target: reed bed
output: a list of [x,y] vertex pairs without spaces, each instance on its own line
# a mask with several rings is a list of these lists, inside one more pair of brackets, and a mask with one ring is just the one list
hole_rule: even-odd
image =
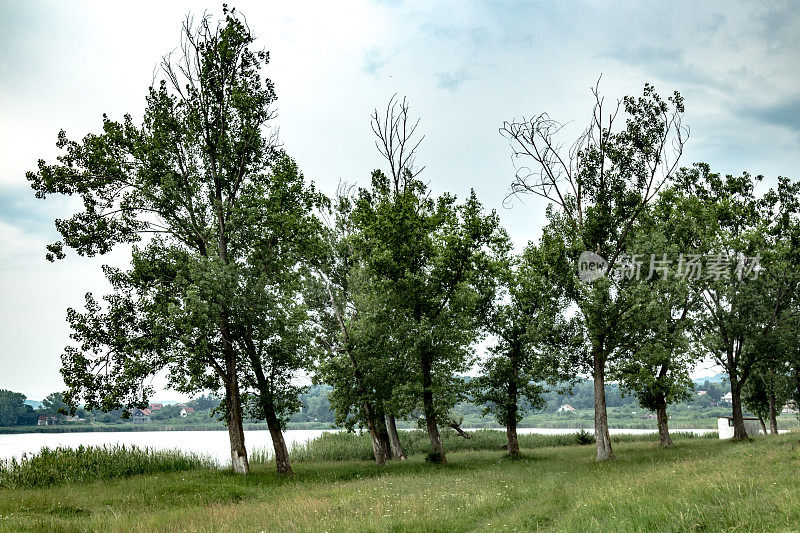
[[15,488],[32,488],[109,479],[124,478],[141,474],[173,472],[204,468],[213,468],[217,466],[216,461],[204,456],[182,452],[178,450],[159,450],[134,446],[116,445],[112,446],[80,446],[76,448],[44,448],[37,454],[25,454],[20,459],[0,460],[0,489]]

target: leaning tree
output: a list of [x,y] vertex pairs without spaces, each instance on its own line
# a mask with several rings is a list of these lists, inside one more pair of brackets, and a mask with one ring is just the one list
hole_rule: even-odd
[[306,290],[312,269],[320,262],[325,250],[321,224],[315,213],[327,206],[328,200],[311,185],[307,184],[296,163],[284,154],[279,154],[265,179],[249,185],[242,202],[241,214],[249,219],[240,236],[243,250],[233,323],[237,350],[243,355],[249,413],[254,417],[266,421],[272,439],[278,473],[291,474],[288,451],[282,432],[290,416],[299,406],[299,393],[304,389],[296,384],[297,372],[312,367],[316,354],[313,341],[317,330],[312,320]]
[[703,354],[691,340],[696,328],[697,316],[700,310],[700,292],[697,285],[697,277],[701,274],[697,261],[703,251],[710,230],[695,202],[683,197],[676,189],[670,187],[661,191],[656,202],[646,210],[637,224],[629,251],[621,265],[623,276],[638,278],[638,285],[633,285],[630,289],[638,289],[638,303],[629,342],[621,348],[624,355],[613,363],[611,370],[623,389],[633,393],[642,407],[655,412],[662,447],[673,446],[668,426],[667,405],[691,398],[694,388],[690,373]]

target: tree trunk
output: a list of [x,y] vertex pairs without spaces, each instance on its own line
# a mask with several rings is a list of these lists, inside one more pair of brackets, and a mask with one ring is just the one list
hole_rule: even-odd
[[[219,322],[219,329],[222,340],[225,363],[225,377],[227,422],[231,449],[232,467],[234,472],[242,474],[249,474],[249,464],[245,444],[241,399],[238,380],[237,358],[233,347],[233,343],[228,312],[225,302],[220,302],[222,309]],[[224,264],[228,264],[227,247],[228,236],[225,225],[225,219],[223,211],[222,190],[215,179],[215,203],[214,207],[218,223],[218,250],[219,258]]]
[[445,464],[447,463],[445,453],[437,425],[435,410],[433,401],[432,378],[432,357],[424,348],[421,353],[421,365],[423,384],[423,406],[427,432],[431,443],[433,453],[431,456],[434,462]]
[[448,424],[450,427],[456,431],[458,435],[466,439],[471,439],[473,436],[465,432],[461,427],[459,422],[451,418]]
[[[331,290],[330,285],[326,284],[326,289],[342,332],[346,341],[345,348],[352,366],[358,389],[363,398],[368,398],[368,391],[366,386],[358,363],[353,353],[349,338],[348,328]],[[374,455],[376,464],[380,466],[386,463],[387,457],[376,426],[375,414],[371,408],[368,401],[364,400],[362,406],[372,442]]]
[[[778,434],[776,397],[774,393],[769,394],[769,410],[770,432],[773,436]],[[766,428],[765,430],[764,430],[767,435]]]
[[396,421],[394,415],[386,413],[385,417],[388,434],[389,436],[391,449],[394,459],[406,460],[406,456],[399,438],[399,434],[396,425]]
[[381,420],[379,424],[377,424],[378,429],[378,433],[383,451],[384,455],[388,461],[393,459],[393,455],[391,447],[391,441],[388,432],[387,428],[385,426],[385,421]]
[[280,424],[271,401],[268,398],[264,405],[265,416],[269,431],[272,439],[275,456],[276,466],[277,472],[281,474],[294,475],[290,465],[289,454],[280,425]]
[[668,424],[667,405],[665,399],[661,397],[656,410],[658,427],[660,439],[660,445],[664,447],[671,447],[674,445],[669,432]]
[[249,474],[249,464],[245,444],[242,409],[241,401],[238,384],[238,381],[235,379],[226,381],[226,415],[230,442],[232,465],[232,469],[235,473],[244,474]]
[[374,414],[368,403],[364,402],[363,406],[372,443],[375,460],[377,465],[380,466],[385,465],[387,458],[384,447],[375,422]]
[[732,413],[734,432],[733,440],[746,440],[748,437],[744,424],[741,397],[741,385],[734,376],[730,376],[731,380],[732,406]]
[[512,370],[507,389],[508,402],[506,409],[507,425],[506,423],[508,452],[510,457],[515,458],[519,456],[519,447],[517,435],[517,419],[518,407],[517,402],[518,392],[517,388],[518,368],[518,357],[517,344],[512,349],[510,359]]
[[595,434],[597,450],[596,461],[615,460],[615,456],[612,447],[608,425],[606,402],[604,384],[605,374],[605,358],[598,349],[594,349],[593,362],[594,366],[593,371],[595,406]]
[[385,423],[385,412],[380,402],[379,401],[375,408],[374,413],[375,424],[383,452],[384,457],[388,460],[393,458],[389,433]]
[[765,435],[769,434],[768,433],[767,430],[763,417],[759,415],[758,418],[761,428]]
[[281,426],[275,410],[271,386],[264,373],[261,360],[259,356],[250,331],[246,331],[243,337],[252,369],[256,378],[256,382],[259,393],[259,404],[263,415],[267,423],[273,444],[276,463],[277,473],[292,475],[292,470],[290,466],[288,450],[281,430]]
[[519,447],[517,435],[517,427],[516,414],[508,419],[506,428],[507,432],[507,443],[509,455],[510,457],[515,458],[519,456]]

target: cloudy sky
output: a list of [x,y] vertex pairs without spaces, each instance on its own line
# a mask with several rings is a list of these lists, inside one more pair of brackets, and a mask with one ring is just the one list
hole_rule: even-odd
[[[514,171],[507,144],[497,132],[504,120],[543,112],[577,127],[586,123],[591,107],[590,88],[602,73],[601,92],[610,100],[639,92],[647,80],[665,95],[679,89],[687,101],[684,122],[692,128],[683,164],[707,160],[717,171],[762,173],[770,183],[779,175],[800,178],[800,10],[779,1],[760,8],[752,3],[629,3],[621,6],[603,2],[441,3],[343,1],[314,4],[281,2],[235,3],[273,59],[266,73],[276,84],[279,137],[309,178],[330,194],[341,179],[366,185],[371,170],[382,165],[371,138],[369,114],[395,94],[408,97],[426,135],[418,159],[433,190],[465,195],[473,187],[487,207],[496,208],[517,245],[537,237],[543,220],[542,202],[502,204]],[[69,340],[64,317],[67,306],[81,306],[85,291],[104,292],[101,263],[125,265],[126,251],[92,261],[74,256],[53,265],[44,260],[44,245],[57,239],[52,220],[70,215],[70,201],[56,199],[36,200],[24,177],[39,158],[54,159],[56,134],[63,127],[73,138],[98,130],[103,112],[118,120],[125,112],[140,117],[158,59],[177,48],[181,21],[187,13],[220,12],[220,5],[138,2],[127,7],[102,3],[0,1],[0,386],[38,399],[63,386],[58,371],[60,353]],[[161,399],[178,398],[174,392],[159,392]]]

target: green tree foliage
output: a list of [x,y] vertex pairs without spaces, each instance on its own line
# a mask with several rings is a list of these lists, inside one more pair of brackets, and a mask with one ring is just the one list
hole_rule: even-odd
[[233,469],[244,474],[248,469],[243,429],[240,390],[242,358],[237,349],[235,318],[242,305],[242,280],[252,273],[255,238],[272,207],[263,195],[293,163],[275,147],[275,138],[266,127],[273,115],[270,107],[275,98],[272,83],[260,74],[269,57],[266,52],[251,50],[254,38],[242,17],[225,7],[220,23],[204,17],[196,27],[187,18],[179,58],[167,57],[162,66],[163,80],[149,91],[143,123],[137,127],[129,115],[120,123],[104,117],[102,133],[88,135],[80,142],[69,140],[62,130],[57,144],[64,152],[55,165],[40,161],[38,171],[27,176],[40,199],[52,194],[75,195],[82,199],[83,211],[55,223],[64,240],[49,246],[49,259],[64,257],[64,245],[86,256],[106,253],[120,243],[139,243],[144,235],[155,236],[141,247],[134,247],[131,270],[104,269],[114,291],[100,303],[88,294],[85,314],[70,310],[69,318],[78,346],[66,349],[62,374],[70,390],[64,399],[72,405],[82,397],[90,407],[144,406],[150,391],[143,378],[167,368],[171,385],[181,391],[224,390],[223,409],[229,429]]
[[[509,265],[501,277],[507,291],[492,311],[488,331],[497,337],[497,343],[489,349],[489,357],[483,360],[480,375],[471,382],[476,403],[483,406],[483,414],[493,414],[499,423],[507,427],[509,454],[513,457],[520,454],[516,429],[526,410],[542,408],[545,404],[543,396],[545,381],[558,382],[558,363],[552,348],[559,346],[565,324],[562,315],[566,302],[557,288],[550,281],[549,270],[560,267],[549,263],[547,256],[539,247],[529,243],[516,265]],[[548,242],[542,242],[541,247],[546,249]]]
[[221,402],[219,398],[212,394],[202,394],[194,398],[190,401],[187,405],[193,408],[197,411],[213,410],[218,408]]
[[[500,132],[510,141],[515,159],[521,160],[516,179],[512,184],[511,194],[535,194],[548,199],[548,223],[544,233],[562,243],[562,254],[570,266],[558,278],[565,294],[577,308],[584,348],[570,351],[570,357],[580,364],[574,366],[574,371],[591,371],[595,386],[595,433],[597,437],[597,460],[614,459],[608,427],[604,386],[608,364],[624,352],[620,349],[629,343],[636,327],[631,323],[639,305],[641,288],[618,277],[603,277],[591,283],[583,283],[578,277],[579,257],[584,252],[596,253],[603,258],[610,272],[623,254],[629,253],[635,227],[642,214],[677,167],[687,133],[680,123],[684,109],[683,98],[676,92],[666,100],[661,98],[650,84],[646,84],[641,97],[628,96],[609,109],[595,87],[595,104],[588,129],[568,148],[557,138],[563,126],[545,114],[504,124]],[[624,127],[617,128],[614,121],[622,114],[625,118]]]
[[418,177],[420,170],[413,167],[414,153],[420,141],[413,137],[418,123],[409,122],[408,104],[391,99],[383,116],[375,112],[372,125],[380,152],[388,162],[388,174],[375,170],[370,188],[361,188],[353,201],[347,193],[340,195],[331,232],[331,266],[323,284],[330,305],[325,330],[331,332],[324,341],[330,353],[319,370],[334,388],[331,399],[339,421],[350,425],[364,421],[371,432],[376,460],[380,465],[388,453],[382,436],[385,419],[391,441],[395,415],[422,413],[433,449],[431,459],[446,461],[437,424],[447,419],[450,409],[464,397],[465,387],[458,374],[467,370],[473,358],[472,343],[477,340],[494,296],[497,258],[508,252],[508,241],[494,213],[485,215],[474,193],[461,205],[449,193],[434,199]]
[[41,409],[45,414],[52,415],[63,414],[70,408],[64,401],[63,393],[58,392],[54,392],[45,397],[42,403]]
[[242,236],[249,250],[243,261],[236,308],[232,321],[238,351],[246,356],[245,381],[248,393],[247,402],[251,416],[266,420],[273,442],[278,472],[291,474],[288,452],[282,433],[290,416],[300,405],[298,396],[304,389],[292,380],[301,369],[310,368],[316,356],[313,340],[316,333],[305,299],[306,286],[313,266],[319,263],[323,250],[322,227],[314,212],[325,207],[329,201],[305,182],[295,163],[285,156],[278,161],[268,179],[253,189],[248,197],[253,199],[253,219]]
[[164,420],[171,420],[176,419],[180,417],[180,412],[184,408],[173,405],[164,405],[162,408],[152,412],[151,419],[155,421]]
[[780,177],[777,186],[759,197],[754,188],[763,178],[747,174],[722,176],[712,172],[707,164],[696,164],[690,169],[685,169],[677,176],[676,187],[684,197],[684,203],[693,206],[692,215],[709,229],[703,243],[704,252],[711,258],[704,265],[706,274],[697,280],[703,310],[698,316],[697,342],[727,372],[731,386],[734,439],[747,439],[742,412],[742,391],[752,373],[762,366],[770,367],[775,359],[773,348],[779,333],[790,328],[797,316],[797,291],[800,280],[800,226],[797,218],[799,184]]
[[766,420],[769,425],[769,430],[773,435],[778,433],[778,423],[777,418],[784,405],[792,398],[796,384],[792,370],[793,356],[797,349],[796,345],[798,324],[796,317],[784,321],[776,328],[770,332],[764,342],[759,342],[759,357],[746,383],[742,388],[742,402],[747,409],[759,417],[766,434]]
[[36,423],[36,415],[32,407],[25,404],[26,398],[24,394],[18,393],[3,389],[0,389],[0,426],[32,425]]
[[[668,425],[667,405],[691,399],[693,390],[690,374],[697,360],[702,354],[691,346],[690,335],[695,327],[695,318],[700,309],[700,297],[696,285],[691,282],[695,273],[687,272],[687,262],[703,252],[702,244],[709,229],[674,188],[665,188],[661,193],[656,202],[645,211],[633,230],[633,239],[626,264],[622,265],[622,276],[638,276],[641,283],[636,315],[632,320],[632,341],[621,349],[627,356],[618,359],[611,370],[624,389],[634,393],[643,408],[656,412],[662,446],[672,446]],[[665,265],[655,263],[665,258],[670,262]]]
[[320,272],[319,282],[313,285],[316,296],[320,334],[317,340],[324,348],[324,357],[320,358],[315,379],[332,386],[329,398],[336,415],[336,422],[349,430],[358,425],[367,428],[371,436],[376,463],[384,464],[391,454],[388,430],[384,421],[387,405],[390,409],[389,417],[408,413],[401,403],[392,401],[395,385],[407,382],[397,339],[404,337],[394,329],[397,325],[391,309],[380,294],[365,269],[364,259],[357,249],[357,230],[353,218],[353,200],[346,187],[339,190],[327,233],[328,257]]
[[426,186],[414,176],[407,168],[395,180],[378,171],[373,173],[372,188],[361,190],[353,216],[359,231],[359,242],[367,270],[391,312],[392,330],[403,333],[402,348],[408,361],[413,361],[410,380],[403,393],[422,411],[436,461],[446,461],[437,424],[446,418],[451,408],[464,397],[464,385],[456,375],[469,369],[473,354],[471,346],[477,340],[494,296],[498,259],[508,251],[508,240],[494,212],[486,215],[474,192],[460,205],[449,193],[435,199],[431,198]]
[[328,385],[312,385],[308,390],[300,395],[300,400],[302,404],[302,409],[292,415],[291,422],[318,422],[332,424],[335,420],[333,411],[328,397],[331,392],[332,387]]

